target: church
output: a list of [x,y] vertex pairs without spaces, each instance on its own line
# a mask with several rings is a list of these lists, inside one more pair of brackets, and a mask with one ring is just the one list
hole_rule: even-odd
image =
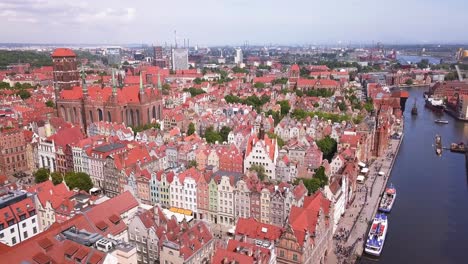
[[[112,76],[112,87],[103,87],[99,85],[95,85],[88,87],[85,80],[85,73],[81,72],[81,86],[75,86],[70,89],[65,89],[58,91],[59,96],[55,99],[59,118],[62,117],[65,121],[70,122],[83,127],[85,131],[87,126],[93,122],[102,121],[122,123],[128,126],[137,127],[152,123],[156,120],[162,120],[162,98],[160,89],[149,87],[144,86],[141,72],[139,85],[133,85],[121,87],[117,87],[116,79],[113,71]],[[162,85],[158,77],[158,88]]]

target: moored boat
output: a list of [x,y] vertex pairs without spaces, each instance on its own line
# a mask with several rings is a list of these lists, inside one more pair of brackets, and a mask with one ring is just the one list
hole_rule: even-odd
[[385,193],[384,193],[379,206],[379,211],[389,213],[391,210],[393,206],[394,202],[396,198],[396,189],[392,183],[386,190]]
[[415,99],[411,112],[412,115],[418,115],[418,111],[416,103],[416,99]]
[[442,153],[442,146],[441,137],[440,135],[436,135],[435,140],[435,146],[436,154],[440,156]]
[[452,143],[450,147],[450,151],[454,152],[465,153],[467,150],[467,148],[463,142],[461,142],[457,144],[456,143]]
[[435,123],[444,124],[448,124],[448,122],[449,121],[445,120],[438,119],[434,121]]
[[443,100],[441,99],[430,98],[426,98],[425,102],[425,106],[435,112],[442,113],[443,113],[444,109],[444,107]]
[[383,249],[384,244],[388,227],[388,223],[386,214],[376,214],[370,229],[366,242],[364,251],[368,254],[376,256],[380,256]]

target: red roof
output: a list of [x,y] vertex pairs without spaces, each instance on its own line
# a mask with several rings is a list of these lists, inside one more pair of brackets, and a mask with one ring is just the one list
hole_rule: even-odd
[[274,241],[280,237],[282,232],[282,228],[278,227],[278,226],[262,223],[253,218],[239,218],[236,227],[236,232],[235,230],[236,235],[244,235],[252,239],[256,239]]
[[71,49],[65,48],[56,48],[52,54],[52,57],[76,57],[76,55]]

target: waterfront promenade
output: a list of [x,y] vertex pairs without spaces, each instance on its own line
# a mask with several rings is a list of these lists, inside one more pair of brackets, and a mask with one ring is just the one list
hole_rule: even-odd
[[[340,220],[333,239],[333,251],[327,259],[327,263],[355,263],[356,258],[360,257],[363,253],[364,242],[366,238],[369,226],[377,210],[381,195],[384,191],[400,146],[402,139],[391,139],[388,150],[384,156],[376,159],[372,163],[369,167],[368,175],[364,183],[358,185],[353,202],[345,211],[345,213]],[[379,171],[385,172],[385,176],[378,176]]]

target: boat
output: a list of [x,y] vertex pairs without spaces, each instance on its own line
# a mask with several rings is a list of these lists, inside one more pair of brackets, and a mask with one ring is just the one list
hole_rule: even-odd
[[441,137],[440,135],[436,135],[435,140],[435,142],[436,154],[440,156],[442,153],[442,146]]
[[391,211],[393,205],[396,198],[396,189],[392,183],[386,190],[385,193],[384,193],[379,206],[379,211],[383,212],[388,213]]
[[412,115],[417,115],[418,113],[418,111],[416,103],[416,99],[415,98],[414,102],[411,112]]
[[384,214],[376,214],[372,224],[366,241],[365,248],[365,253],[375,256],[380,256],[384,245],[386,234],[388,229],[388,225],[387,216]]
[[445,120],[438,119],[434,121],[435,123],[444,124],[448,124],[448,122],[449,121]]
[[443,113],[444,109],[444,103],[442,99],[437,99],[429,97],[425,99],[425,106],[435,112],[439,113]]
[[467,152],[468,149],[467,148],[463,142],[459,142],[461,143],[456,144],[458,143],[452,143],[450,147],[450,151],[455,152],[463,153]]

